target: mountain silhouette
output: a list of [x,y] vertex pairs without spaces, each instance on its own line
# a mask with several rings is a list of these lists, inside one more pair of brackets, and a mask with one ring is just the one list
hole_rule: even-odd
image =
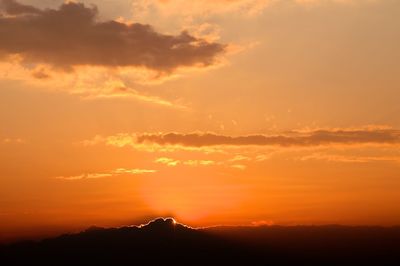
[[0,260],[3,265],[160,265],[223,265],[227,264],[240,265],[399,265],[400,259],[400,227],[366,227],[326,226],[295,226],[291,227],[275,226],[245,227],[229,227],[225,226],[195,229],[179,223],[171,218],[159,218],[139,226],[131,226],[116,228],[108,228],[92,227],[80,233],[64,235],[39,241],[29,241],[11,244],[0,247]]
[[162,231],[166,232],[170,231],[172,232],[177,230],[175,229],[179,229],[180,230],[184,227],[180,224],[177,224],[175,220],[172,218],[159,218],[148,222],[150,223],[141,226],[142,229],[150,231],[158,232],[162,232]]

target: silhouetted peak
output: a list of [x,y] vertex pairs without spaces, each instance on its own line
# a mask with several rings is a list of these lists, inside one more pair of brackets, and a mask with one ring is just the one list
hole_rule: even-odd
[[153,220],[146,224],[142,226],[142,228],[147,229],[158,231],[165,231],[174,230],[178,225],[176,221],[172,218],[158,218],[154,220]]
[[176,225],[176,221],[174,219],[170,218],[158,218],[156,219],[151,221],[145,226],[150,227],[157,227],[164,228],[164,227],[168,228],[172,228]]

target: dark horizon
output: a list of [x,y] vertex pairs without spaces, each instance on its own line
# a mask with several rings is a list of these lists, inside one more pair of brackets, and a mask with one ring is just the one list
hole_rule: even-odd
[[400,258],[400,227],[387,228],[383,227],[356,227],[328,225],[324,226],[222,226],[194,229],[181,224],[170,218],[159,218],[142,225],[116,228],[105,228],[93,227],[77,234],[65,234],[60,236],[39,241],[27,241],[0,246],[0,259],[8,263],[24,263],[28,262],[40,265],[51,263],[56,259],[60,265],[68,265],[74,263],[90,262],[100,265],[130,265],[135,262],[142,262],[146,260],[150,263],[159,263],[181,265],[194,264],[239,263],[268,263],[274,265],[327,265],[394,265]]
[[[316,227],[323,228],[332,227],[355,228],[384,228],[382,229],[400,228],[400,225],[389,225],[369,224],[365,225],[349,224],[292,224],[288,225],[280,224],[237,224],[233,225],[227,224],[221,224],[202,226],[191,226],[190,224],[180,223],[180,221],[171,216],[155,216],[151,218],[147,217],[147,218],[138,219],[130,223],[126,223],[114,226],[104,226],[93,224],[82,228],[66,229],[62,227],[50,227],[46,226],[39,228],[26,228],[27,233],[19,235],[16,237],[0,237],[0,245],[5,245],[28,241],[39,241],[50,238],[54,238],[62,235],[77,234],[84,232],[92,228],[105,229],[116,229],[130,227],[140,227],[159,219],[173,219],[179,224],[194,230],[204,230],[216,228],[264,228],[262,227],[271,228],[311,228]],[[42,231],[46,231],[43,233],[36,233]]]

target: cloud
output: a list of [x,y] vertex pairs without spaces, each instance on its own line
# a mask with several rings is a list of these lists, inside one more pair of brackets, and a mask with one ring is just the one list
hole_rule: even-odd
[[14,0],[3,0],[1,1],[0,2],[0,10],[2,10],[7,14],[11,15],[30,14],[36,14],[40,13],[40,10],[32,6],[28,5],[24,5],[19,3]]
[[187,160],[183,161],[184,166],[185,165],[192,166],[208,166],[215,165],[216,163],[215,161],[211,160]]
[[[184,31],[178,35],[169,35],[156,32],[150,25],[135,23],[127,24],[115,21],[97,21],[98,9],[94,6],[88,7],[81,3],[69,2],[63,4],[57,9],[39,9],[29,5],[24,5],[12,0],[0,0],[0,32],[3,37],[0,43],[0,55],[4,61],[8,56],[17,55],[21,56],[24,64],[45,64],[59,70],[72,71],[77,66],[130,67],[142,67],[162,73],[170,73],[181,67],[204,67],[212,65],[217,61],[217,57],[225,52],[225,45],[194,37]],[[37,74],[41,77],[46,76]]]
[[163,164],[167,166],[174,167],[180,165],[190,166],[194,167],[201,166],[210,166],[218,164],[215,161],[211,160],[179,160],[166,157],[161,157],[159,158],[158,158],[154,161],[157,163]]
[[2,138],[4,139],[0,140],[0,143],[9,144],[22,144],[26,142],[27,141],[21,138],[12,138],[6,137],[8,138]]
[[[254,135],[236,136],[220,135],[209,133],[193,133],[189,134],[177,133],[123,133],[107,136],[97,135],[90,139],[81,141],[77,144],[88,147],[98,145],[103,145],[120,148],[130,147],[138,151],[164,153],[173,153],[178,151],[195,152],[199,152],[207,154],[235,155],[228,160],[230,164],[242,164],[249,161],[261,162],[269,160],[275,154],[293,149],[305,148],[309,149],[334,148],[346,148],[370,146],[375,147],[398,147],[400,143],[400,130],[384,127],[370,126],[361,128],[308,130],[284,132],[272,135]],[[174,164],[183,163],[179,162]]]
[[151,14],[158,14],[162,16],[209,16],[215,14],[230,14],[237,13],[245,15],[255,15],[259,14],[271,3],[277,0],[196,0],[192,1],[182,0],[137,0],[133,2],[133,15],[141,17]]
[[[214,42],[220,39],[222,30],[220,22],[222,18],[232,19],[233,15],[235,20],[240,19],[245,19],[259,15],[268,5],[278,0],[194,0],[190,1],[184,0],[136,0],[132,2],[132,15],[133,19],[153,24],[168,31],[174,31],[183,29],[188,30],[194,37],[204,39],[210,42]],[[227,54],[232,54],[246,50],[253,45],[247,44],[235,45],[230,44],[226,49]]]
[[272,153],[270,153],[266,155],[265,154],[259,155],[256,156],[255,159],[256,162],[260,162],[265,161],[271,158],[272,157]]
[[207,154],[216,153],[225,153],[222,149],[214,147],[196,147],[169,145],[160,145],[156,143],[138,143],[137,140],[138,134],[120,133],[119,134],[107,136],[97,135],[90,139],[84,140],[79,142],[78,144],[88,147],[98,145],[103,145],[121,148],[126,147],[131,147],[136,150],[140,151],[151,152],[174,152],[178,150],[191,151],[199,151]]
[[262,14],[265,9],[274,5],[275,4],[278,6],[282,3],[290,6],[297,5],[307,6],[330,3],[343,4],[366,3],[375,1],[377,0],[194,0],[190,1],[186,0],[135,0],[132,4],[132,12],[134,17],[139,19],[152,18],[170,18],[183,17],[187,20],[195,20],[201,18],[207,18],[218,15],[219,16],[226,15],[230,16],[237,15],[244,17],[254,17]]
[[78,175],[72,176],[60,176],[54,177],[57,179],[75,181],[73,180],[93,179],[97,179],[110,177],[122,175],[135,175],[153,173],[157,172],[157,170],[141,169],[133,169],[119,168],[112,171],[103,173],[86,173]]
[[246,165],[238,164],[233,164],[235,165],[231,165],[231,167],[236,169],[243,170],[244,170],[248,167]]
[[[98,67],[93,67],[87,66],[77,67],[75,72],[68,73],[55,71],[47,66],[42,65],[38,65],[32,69],[27,68],[21,65],[21,60],[16,55],[13,60],[6,62],[0,61],[0,79],[22,81],[25,85],[50,91],[61,91],[76,96],[82,100],[129,100],[135,102],[139,102],[146,105],[174,109],[178,111],[186,111],[190,110],[190,106],[181,98],[169,99],[152,94],[142,86],[138,86],[131,83],[146,83],[145,80],[152,80],[154,77],[144,70],[129,68],[115,70]],[[138,90],[133,88],[137,86]]]
[[298,146],[309,147],[307,146],[338,145],[367,144],[400,144],[400,131],[389,129],[371,129],[349,130],[319,130],[307,132],[289,132],[285,134],[271,135],[258,135],[236,136],[219,135],[210,133],[200,133],[182,134],[178,133],[156,134],[146,134],[138,135],[136,139],[137,143],[154,143],[160,145],[174,145],[194,147],[198,147],[217,146],[221,145],[228,146],[281,146],[285,147]]
[[156,163],[164,164],[168,166],[176,166],[181,163],[181,161],[172,159],[170,158],[164,157],[162,157],[155,160]]
[[240,155],[236,155],[236,156],[229,160],[229,161],[233,162],[242,161],[248,161],[253,159],[247,156]]
[[334,154],[318,153],[315,153],[308,155],[298,158],[298,160],[303,161],[315,160],[322,161],[332,162],[353,163],[358,163],[381,162],[393,162],[400,163],[400,156],[364,156],[346,155]]
[[89,140],[85,140],[81,142],[84,146],[91,146],[103,143],[109,146],[123,147],[132,145],[136,142],[135,137],[134,135],[124,133],[120,133],[120,134],[104,137],[100,135],[96,135],[94,138]]
[[111,173],[116,174],[134,174],[132,175],[138,174],[153,173],[157,172],[156,170],[140,169],[132,169],[118,168]]
[[83,90],[78,93],[81,98],[86,100],[107,99],[133,99],[142,102],[163,107],[171,108],[175,109],[184,110],[188,110],[189,108],[181,104],[170,101],[156,96],[148,95],[139,92],[133,89],[126,87],[122,83],[120,87],[116,84],[116,86],[112,86],[107,89],[97,90]]
[[[246,166],[247,165],[234,163],[236,161],[228,160],[221,160],[217,161],[211,160],[196,160],[198,159],[192,160],[194,159],[188,160],[179,160],[171,158],[165,157],[159,157],[161,158],[157,158],[154,162],[166,165],[166,166],[171,167],[181,166],[196,167],[218,166],[222,166],[240,170],[244,170],[248,167]],[[251,158],[248,159],[251,160]]]

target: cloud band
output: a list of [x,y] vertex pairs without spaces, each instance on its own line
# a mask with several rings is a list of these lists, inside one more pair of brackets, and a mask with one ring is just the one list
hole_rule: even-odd
[[137,143],[152,143],[160,145],[176,145],[196,147],[215,146],[219,145],[242,146],[254,145],[259,146],[314,146],[336,144],[350,145],[351,144],[400,144],[400,131],[390,129],[378,130],[318,130],[305,133],[291,132],[287,134],[273,135],[259,135],[237,136],[220,135],[208,133],[201,133],[181,134],[177,133],[157,134],[145,134],[137,136]]

